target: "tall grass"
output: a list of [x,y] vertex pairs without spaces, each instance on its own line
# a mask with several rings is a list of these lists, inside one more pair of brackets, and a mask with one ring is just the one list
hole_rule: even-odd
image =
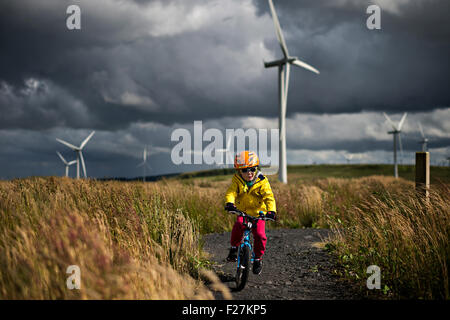
[[[100,299],[212,299],[212,294],[200,281],[195,280],[202,258],[198,243],[199,232],[196,226],[183,212],[164,205],[164,195],[148,193],[138,184],[126,184],[114,182],[102,183],[90,180],[76,181],[62,178],[32,178],[0,183],[0,299],[61,299],[65,298]],[[66,285],[66,270],[69,265],[79,265],[83,290],[67,290]]]
[[228,213],[226,215],[223,209],[224,205],[224,196],[229,181],[222,181],[217,183],[213,183],[202,180],[193,179],[189,180],[167,180],[152,184],[145,185],[145,192],[149,194],[159,194],[163,205],[175,210],[182,207],[184,213],[194,222],[201,234],[216,232],[221,232],[225,230],[231,230],[233,224],[233,220]]
[[271,183],[277,202],[277,209],[279,220],[277,227],[314,227],[329,228],[330,217],[336,219],[345,214],[355,204],[365,199],[372,194],[388,192],[394,197],[398,194],[413,187],[413,183],[408,181],[396,179],[390,177],[376,176],[349,179],[335,178],[330,178],[307,180],[298,179],[296,175],[290,175],[290,183],[286,185],[278,182]]
[[291,174],[289,186],[273,183],[280,221],[280,225],[290,227],[318,227],[331,228],[334,235],[329,246],[338,257],[348,274],[354,276],[366,291],[367,267],[371,265],[377,265],[381,268],[383,284],[387,297],[402,298],[449,299],[450,231],[450,190],[447,184],[432,185],[429,201],[425,201],[416,194],[413,182],[384,176],[376,176],[348,179],[331,178],[302,180]]
[[381,274],[385,288],[390,291],[393,297],[400,298],[449,299],[450,233],[450,190],[447,186],[443,185],[430,191],[429,201],[425,201],[412,190],[402,192],[394,197],[387,192],[374,194],[351,207],[347,213],[331,223],[337,236],[334,240],[334,245],[344,265],[355,274],[356,278],[367,279],[366,268],[370,265],[378,265],[381,269]]
[[[224,194],[231,180],[229,176],[162,180],[155,183],[127,182],[113,182],[59,178],[34,178],[0,181],[0,299],[77,299],[211,299],[213,294],[198,279],[206,277],[229,298],[229,293],[210,272],[202,270],[209,265],[202,252],[201,234],[231,230],[235,217],[223,211]],[[291,174],[288,185],[281,184],[269,177],[277,204],[278,223],[267,224],[268,228],[291,227],[316,227],[331,228],[335,235],[330,245],[350,274],[355,274],[363,286],[367,277],[366,268],[373,263],[381,267],[383,285],[387,285],[392,297],[437,298],[449,299],[449,277],[450,193],[447,185],[432,189],[429,202],[421,202],[415,195],[413,182],[384,176],[375,176],[349,179],[335,178],[305,179],[303,175]],[[77,264],[81,270],[82,290],[67,290],[66,285],[66,267]]]

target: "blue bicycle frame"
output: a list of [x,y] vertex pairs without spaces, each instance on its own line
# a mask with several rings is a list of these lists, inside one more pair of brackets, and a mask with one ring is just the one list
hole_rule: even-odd
[[250,236],[251,228],[246,228],[243,235],[243,240],[242,238],[241,243],[238,249],[237,257],[237,268],[240,268],[240,253],[244,246],[248,246],[251,253],[250,263],[251,261],[251,264],[254,260],[255,255],[254,254],[250,240]]
[[[250,240],[250,233],[253,226],[253,223],[257,223],[257,219],[263,219],[265,218],[256,218],[248,215],[243,212],[239,212],[239,215],[243,217],[243,223],[246,227],[244,231],[243,237],[241,241],[241,243],[238,248],[237,257],[237,269],[239,269],[241,265],[240,260],[240,253],[242,249],[246,246],[249,247],[249,251],[251,252],[250,262],[253,263],[255,258],[255,256]],[[250,218],[256,222],[249,221],[247,220]],[[262,211],[258,212],[262,215],[265,213]]]

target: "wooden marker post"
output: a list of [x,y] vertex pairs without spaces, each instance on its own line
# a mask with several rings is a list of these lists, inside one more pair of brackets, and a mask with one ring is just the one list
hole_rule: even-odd
[[429,152],[416,152],[416,166],[415,179],[416,189],[417,193],[421,195],[424,200],[427,200],[429,195],[430,175],[430,165]]

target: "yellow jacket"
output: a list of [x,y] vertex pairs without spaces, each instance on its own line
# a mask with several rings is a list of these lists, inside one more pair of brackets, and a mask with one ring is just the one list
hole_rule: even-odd
[[259,211],[272,211],[276,212],[276,208],[275,199],[271,187],[267,178],[263,174],[259,173],[254,184],[249,188],[246,183],[240,175],[237,173],[233,176],[231,185],[228,189],[225,196],[225,203],[234,203],[239,210],[245,212],[250,215],[255,217],[259,216]]

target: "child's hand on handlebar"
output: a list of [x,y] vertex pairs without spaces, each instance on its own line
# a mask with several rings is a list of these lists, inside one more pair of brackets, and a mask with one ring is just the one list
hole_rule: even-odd
[[276,221],[276,213],[272,211],[268,211],[265,215],[263,211],[259,211],[260,217],[264,217],[266,219],[264,220],[269,220]]
[[235,212],[236,210],[237,212],[237,207],[232,203],[228,202],[227,204],[226,202],[225,209],[225,210],[231,213]]

